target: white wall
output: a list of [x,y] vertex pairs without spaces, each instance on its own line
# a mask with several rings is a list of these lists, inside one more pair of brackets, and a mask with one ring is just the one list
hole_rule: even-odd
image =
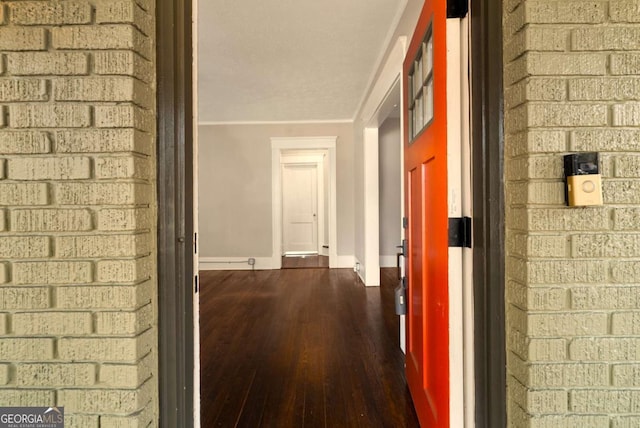
[[379,252],[381,256],[391,256],[395,267],[395,257],[398,251],[396,247],[401,242],[401,170],[401,149],[400,118],[390,117],[379,127],[379,182],[380,208],[379,212],[380,226],[380,245]]
[[271,239],[271,167],[270,163],[271,151],[269,143],[259,139],[245,138],[242,132],[224,127],[199,126],[199,241],[201,257],[270,257],[272,244]]
[[353,126],[350,122],[331,124],[269,124],[247,125],[200,125],[198,129],[199,135],[199,195],[200,257],[271,257],[272,250],[271,137],[338,136],[336,151],[337,163],[337,211],[338,255],[353,256],[354,230],[354,167]]

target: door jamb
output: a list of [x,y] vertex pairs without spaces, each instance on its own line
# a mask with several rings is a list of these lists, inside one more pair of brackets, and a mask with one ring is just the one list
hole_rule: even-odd
[[194,427],[194,378],[193,261],[194,227],[193,198],[193,105],[192,66],[193,55],[192,36],[192,0],[159,0],[156,11],[157,63],[157,152],[157,166],[158,228],[157,232],[158,264],[157,276],[158,284],[158,341],[159,427]]
[[506,412],[505,298],[504,203],[503,163],[504,146],[503,123],[502,0],[497,0],[470,1],[471,37],[471,112],[472,146],[473,242],[474,322],[475,330],[475,419],[477,428],[503,427],[507,425]]
[[[469,90],[467,69],[468,65],[468,34],[466,29],[469,22],[467,17],[446,19],[446,53],[447,127],[447,210],[449,218],[469,216],[472,210],[469,182],[471,166],[468,156],[469,150],[469,127],[468,114]],[[466,311],[466,305],[470,303],[468,296],[472,293],[472,266],[470,262],[471,252],[463,247],[449,247],[448,252],[449,364],[449,422],[451,426],[465,426],[465,421],[473,419],[474,395],[467,393],[475,389],[473,373],[466,372],[465,362],[473,360],[474,347],[473,338],[468,335],[473,332],[473,311]]]

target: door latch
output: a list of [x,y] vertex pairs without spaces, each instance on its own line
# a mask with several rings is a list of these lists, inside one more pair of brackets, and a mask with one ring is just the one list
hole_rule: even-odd
[[406,283],[406,277],[402,277],[400,280],[398,285],[395,290],[395,307],[396,315],[406,315],[406,288],[407,290]]

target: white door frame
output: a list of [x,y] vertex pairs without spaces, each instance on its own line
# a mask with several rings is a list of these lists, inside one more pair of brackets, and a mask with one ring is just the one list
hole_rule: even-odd
[[[447,72],[447,207],[449,219],[462,217],[462,152],[463,148],[462,139],[462,88],[461,69],[462,65],[461,50],[461,24],[459,19],[447,19],[446,26],[446,32],[447,54],[446,58]],[[464,408],[465,393],[464,352],[460,353],[460,349],[464,350],[463,335],[464,324],[462,271],[463,265],[462,257],[463,247],[448,247],[448,254],[449,356],[449,409],[451,426],[464,426],[465,415]]]
[[[468,69],[469,65],[469,15],[461,19],[447,19],[446,29],[447,47],[447,164],[448,217],[472,217],[470,115],[470,89]],[[475,418],[474,310],[473,291],[473,256],[471,248],[458,248],[450,247],[448,251],[449,332],[450,400],[450,426],[474,426]]]
[[194,239],[195,245],[193,259],[193,268],[195,285],[192,287],[193,293],[193,360],[194,367],[193,378],[193,411],[194,427],[198,428],[201,426],[200,379],[201,375],[200,352],[200,308],[199,289],[200,285],[199,268],[199,251],[197,238],[199,230],[199,218],[198,155],[198,53],[198,31],[197,27],[198,19],[198,1],[192,1],[192,56],[193,61],[192,68],[192,118],[193,140],[193,221]]
[[311,151],[324,150],[328,151],[329,175],[329,219],[328,223],[329,231],[329,268],[338,268],[337,243],[337,204],[336,191],[337,187],[336,174],[336,150],[337,136],[330,136],[326,137],[271,137],[272,163],[272,243],[272,269],[280,269],[282,261],[282,186],[280,168],[283,152],[290,150],[307,150]]
[[325,230],[325,217],[324,208],[325,202],[324,169],[325,153],[317,153],[313,152],[310,154],[304,154],[298,153],[294,154],[282,153],[280,166],[282,172],[286,166],[297,165],[312,165],[316,167],[316,205],[317,241],[316,250],[320,256],[323,243]]
[[[402,82],[402,68],[407,48],[407,38],[403,36],[398,38],[379,75],[363,105],[359,117],[366,124],[363,132],[364,192],[364,254],[363,267],[361,267],[361,278],[366,286],[380,286],[379,234],[379,141],[378,128],[386,118],[388,113],[383,111],[383,106],[393,88],[400,79],[401,93],[403,93]],[[404,129],[401,125],[401,141],[404,141]],[[401,108],[400,120],[402,124],[404,113]],[[400,189],[404,194],[404,186]]]

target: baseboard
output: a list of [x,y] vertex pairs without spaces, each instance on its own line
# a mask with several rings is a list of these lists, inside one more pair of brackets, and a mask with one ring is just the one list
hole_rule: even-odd
[[382,268],[386,268],[397,267],[397,256],[395,255],[380,255],[379,259],[380,267]]
[[[367,279],[368,275],[367,274],[367,266],[361,262],[355,256],[354,265],[358,263],[359,268],[356,272],[359,279],[362,284],[368,287],[373,287],[380,286],[380,277],[381,276],[377,275],[377,279],[371,279],[368,283]],[[395,261],[394,264],[395,267]]]
[[355,259],[354,255],[338,255],[337,258],[338,258],[337,262],[338,262],[337,266],[334,267],[336,268],[349,268],[353,269],[355,265]]
[[[256,257],[254,267],[248,264],[249,257],[199,257],[199,270],[267,270],[278,269],[279,267],[274,266],[274,259],[270,257]],[[332,268],[346,268],[353,269],[355,265],[355,257],[352,255],[339,255],[337,258],[337,266],[332,266]]]
[[[365,270],[366,268],[364,264],[360,262],[358,258],[354,256],[354,261],[353,266],[356,273],[361,283],[364,285],[366,284],[365,279]],[[355,270],[355,265],[358,264],[358,270]]]
[[253,266],[249,265],[248,261],[249,257],[200,257],[198,261],[199,270],[269,270],[273,269],[272,257],[255,257],[255,265]]

